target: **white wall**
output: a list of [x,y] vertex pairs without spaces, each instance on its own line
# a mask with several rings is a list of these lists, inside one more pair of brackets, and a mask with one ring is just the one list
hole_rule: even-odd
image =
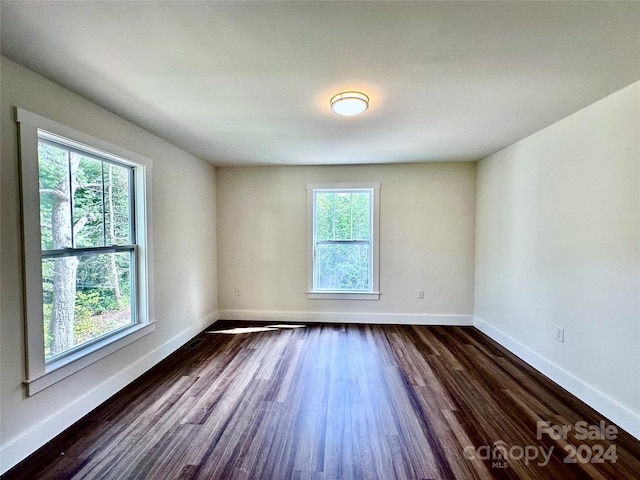
[[[432,164],[303,167],[305,166],[218,168],[217,198],[220,314],[222,318],[384,322],[430,323],[472,322],[473,295],[475,189],[475,163]],[[307,182],[380,182],[380,300],[310,300],[306,298],[307,278]],[[417,289],[425,289],[425,299],[416,298]],[[241,296],[234,296],[234,288],[240,288]]]
[[[481,161],[478,167],[477,184],[475,313],[477,326],[506,345],[549,376],[634,434],[640,435],[640,87],[638,82]],[[554,339],[556,325],[565,327],[565,340],[562,344]]]
[[[217,318],[215,168],[103,109],[3,57],[1,67],[1,201],[2,205],[1,248],[1,266],[2,270],[0,344],[1,358],[0,375],[0,472],[4,472],[174,350]],[[25,378],[24,365],[22,262],[17,145],[17,129],[13,118],[16,105],[145,156],[153,160],[153,209],[156,331],[144,338],[34,396],[26,398],[22,382]]]

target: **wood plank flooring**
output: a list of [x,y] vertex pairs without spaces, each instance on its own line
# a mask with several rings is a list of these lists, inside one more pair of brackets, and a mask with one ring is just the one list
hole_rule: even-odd
[[[444,327],[318,324],[269,326],[265,323],[216,322],[209,330],[227,333],[203,333],[2,477],[6,480],[21,479],[405,479],[640,479],[640,443],[472,327]],[[582,439],[583,427],[602,423],[617,432],[614,438]],[[569,426],[566,438],[553,434]],[[539,422],[549,422],[549,428],[541,433]],[[591,436],[605,436],[593,426]],[[570,456],[574,445],[579,455]]]

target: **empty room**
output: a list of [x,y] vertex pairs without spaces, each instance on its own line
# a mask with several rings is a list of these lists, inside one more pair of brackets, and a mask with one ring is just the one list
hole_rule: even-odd
[[3,479],[381,479],[631,479],[640,476],[640,2],[534,1],[0,1],[0,149],[0,474]]

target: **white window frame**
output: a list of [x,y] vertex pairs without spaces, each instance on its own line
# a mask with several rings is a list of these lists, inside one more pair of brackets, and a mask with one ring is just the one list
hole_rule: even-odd
[[[16,119],[19,129],[22,200],[23,246],[25,298],[25,316],[26,379],[27,395],[32,395],[56,383],[154,331],[155,325],[153,294],[152,248],[152,214],[151,207],[152,163],[150,159],[23,109],[16,107]],[[75,145],[82,150],[133,168],[134,172],[135,211],[132,220],[135,224],[136,238],[135,259],[136,281],[134,297],[136,311],[133,316],[135,323],[86,345],[77,347],[68,354],[46,362],[44,348],[43,301],[38,152],[38,131],[61,137],[71,146]]]
[[[307,258],[308,264],[307,299],[369,300],[376,300],[380,299],[379,282],[379,212],[380,182],[356,182],[352,183],[307,183],[308,237],[308,251]],[[349,191],[366,190],[372,192],[371,231],[370,248],[371,262],[369,291],[354,291],[342,290],[332,291],[316,289],[315,285],[316,271],[316,243],[315,220],[316,216],[315,207],[315,192],[327,192],[340,190]]]

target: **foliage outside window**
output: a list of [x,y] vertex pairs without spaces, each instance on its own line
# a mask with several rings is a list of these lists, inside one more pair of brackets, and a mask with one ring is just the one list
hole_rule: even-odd
[[20,128],[26,297],[27,375],[28,394],[33,394],[154,330],[150,321],[151,291],[150,252],[151,242],[147,226],[150,216],[147,185],[150,179],[150,160],[21,109],[16,109]]
[[310,265],[309,298],[334,298],[377,299],[379,294],[378,289],[378,244],[377,240],[378,224],[377,209],[379,184],[355,184],[351,185],[309,185],[310,223]]
[[45,362],[67,353],[73,349],[135,322],[134,312],[131,308],[134,279],[135,238],[130,219],[133,205],[133,168],[110,161],[67,146],[54,140],[50,135],[40,132],[38,139],[38,155],[43,289],[43,317]]

